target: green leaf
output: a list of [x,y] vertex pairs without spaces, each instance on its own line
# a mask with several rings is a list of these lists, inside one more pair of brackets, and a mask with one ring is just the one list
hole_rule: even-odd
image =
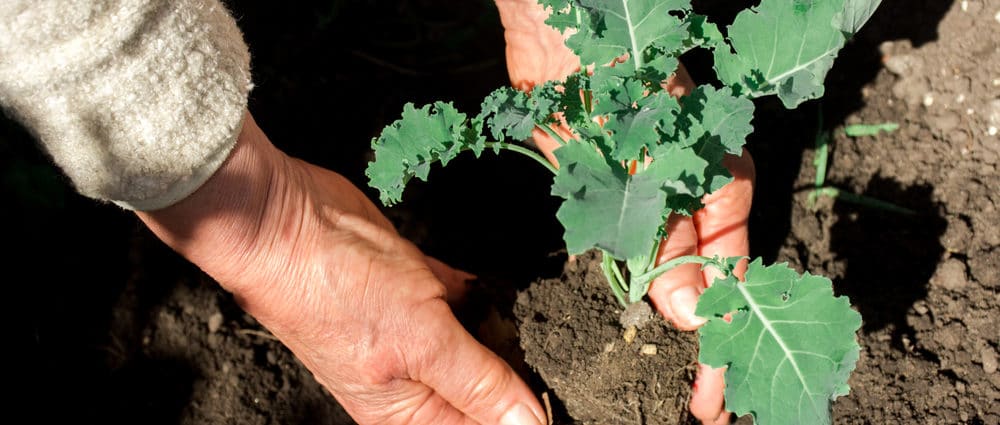
[[662,188],[673,170],[663,164],[654,163],[647,169],[631,177],[620,164],[608,162],[591,144],[572,142],[554,151],[561,166],[552,187],[552,194],[566,199],[557,212],[557,217],[566,229],[564,237],[569,253],[578,254],[595,247],[606,250],[614,257],[621,260],[647,254],[656,242],[667,212],[665,206],[667,194]]
[[687,47],[702,46],[710,48],[714,48],[718,46],[723,46],[725,42],[725,38],[714,23],[708,22],[706,16],[692,13],[687,16],[685,21],[688,25],[689,35],[687,42]]
[[[709,320],[699,331],[701,347],[699,361],[717,368],[727,366],[725,396],[727,409],[739,415],[751,413],[758,424],[830,424],[830,401],[848,393],[847,379],[855,366],[860,350],[855,334],[861,324],[861,316],[851,308],[847,297],[834,297],[830,279],[808,274],[800,275],[784,264],[765,267],[758,258],[749,265],[745,282],[738,282],[733,276],[718,280],[701,295],[695,314]],[[725,314],[732,314],[730,323],[724,319]]]
[[491,134],[498,141],[502,141],[509,137],[516,140],[523,140],[528,138],[537,123],[543,123],[552,120],[551,115],[557,111],[558,98],[563,96],[554,90],[554,81],[535,88],[532,95],[509,87],[504,87],[494,91],[483,100],[480,114],[476,117],[485,123]]
[[739,87],[741,92],[757,97],[776,93],[787,108],[793,108],[804,101],[820,97],[824,92],[824,80],[838,52],[847,40],[841,29],[845,7],[844,0],[762,0],[757,10],[746,10],[740,13],[728,30],[730,42],[734,53],[723,47],[714,49],[716,70],[720,78],[725,84]]
[[480,136],[478,129],[469,127],[465,114],[459,112],[449,103],[437,102],[432,106],[428,104],[417,110],[412,103],[405,104],[401,119],[386,127],[380,136],[372,140],[372,147],[375,152],[375,161],[371,162],[366,170],[370,185],[379,190],[381,203],[391,205],[400,201],[406,184],[413,176],[426,181],[431,165],[438,160],[445,164],[452,159],[464,148],[474,146],[481,146],[486,140]]
[[848,38],[854,34],[868,21],[880,4],[882,0],[845,0],[844,9],[839,28]]
[[685,12],[690,9],[690,0],[578,0],[571,3],[572,7],[555,7],[566,3],[551,3],[556,11],[565,10],[565,14],[550,20],[549,25],[562,26],[574,21],[578,30],[565,43],[580,56],[584,65],[593,64],[604,65],[625,54],[629,54],[635,71],[641,70],[652,48],[663,53],[681,50],[688,35],[685,21],[668,13],[672,11]]
[[877,124],[857,124],[845,126],[844,130],[846,135],[851,137],[870,136],[876,135],[883,131],[889,133],[896,131],[899,127],[899,123],[890,122]]
[[683,98],[682,116],[679,120],[679,126],[688,129],[688,136],[699,140],[704,134],[718,139],[729,154],[740,155],[747,137],[753,130],[751,123],[754,111],[753,102],[748,99],[735,96],[729,88],[717,90],[710,86],[704,85],[698,87],[689,95]]

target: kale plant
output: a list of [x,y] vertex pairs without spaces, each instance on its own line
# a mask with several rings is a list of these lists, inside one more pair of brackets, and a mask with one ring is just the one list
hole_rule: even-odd
[[[715,367],[727,366],[726,408],[740,415],[751,413],[759,424],[830,423],[830,402],[849,391],[847,381],[860,353],[855,334],[862,321],[845,297],[835,297],[829,278],[797,273],[785,264],[766,266],[758,259],[751,262],[742,282],[731,273],[739,258],[681,257],[656,266],[656,252],[667,235],[663,225],[670,214],[690,215],[702,206],[701,199],[733,180],[721,161],[726,154],[739,155],[752,128],[753,98],[775,94],[788,109],[823,95],[824,81],[840,49],[876,10],[880,0],[762,0],[757,7],[740,12],[724,33],[705,16],[694,13],[689,0],[539,0],[552,12],[547,24],[570,35],[565,42],[580,57],[585,69],[561,81],[544,82],[528,93],[504,86],[486,97],[478,114],[470,117],[443,101],[419,108],[407,103],[401,117],[372,142],[376,157],[366,172],[386,206],[400,201],[406,183],[414,177],[425,181],[433,163],[445,165],[461,153],[509,150],[530,156],[555,174],[551,193],[565,200],[556,214],[563,227],[567,250],[574,255],[595,248],[603,253],[602,269],[616,298],[624,305],[642,301],[653,279],[676,265],[693,262],[717,268],[725,275],[703,293],[695,313],[709,320],[700,330],[700,361]],[[677,70],[679,56],[694,48],[710,49],[721,88],[703,84],[678,100],[660,85]],[[561,144],[554,152],[560,167],[556,168],[537,153],[516,143],[529,137],[537,127]],[[563,138],[553,129],[560,124],[560,116],[573,131],[571,139]]]

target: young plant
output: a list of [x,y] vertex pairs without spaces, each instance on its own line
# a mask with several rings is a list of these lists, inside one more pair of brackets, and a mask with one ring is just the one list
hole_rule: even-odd
[[[400,201],[405,184],[414,177],[425,181],[433,163],[445,165],[461,153],[508,150],[529,156],[555,174],[551,193],[565,200],[557,212],[569,253],[598,249],[603,253],[602,269],[616,298],[624,305],[642,301],[654,278],[680,264],[697,263],[719,269],[724,274],[700,298],[695,313],[709,320],[700,330],[700,361],[715,367],[727,366],[726,408],[739,415],[751,413],[759,424],[830,423],[830,401],[848,392],[847,380],[860,353],[855,334],[862,321],[845,297],[834,297],[829,279],[795,272],[784,264],[764,266],[758,258],[750,263],[743,282],[731,273],[739,258],[680,257],[656,266],[656,252],[666,235],[663,225],[670,214],[690,215],[701,206],[701,199],[733,180],[721,161],[726,154],[741,155],[754,110],[751,98],[776,94],[789,109],[823,94],[823,81],[841,47],[874,12],[879,0],[762,0],[756,8],[742,11],[724,34],[704,16],[694,13],[689,0],[540,0],[552,13],[547,23],[558,30],[572,32],[565,42],[593,70],[536,86],[530,94],[504,87],[487,96],[478,114],[470,117],[443,101],[419,108],[407,103],[402,116],[373,141],[376,158],[366,172],[386,206]],[[702,85],[680,100],[673,97],[660,86],[678,68],[678,56],[694,48],[711,49],[721,87]],[[528,138],[534,128],[541,128],[561,145],[554,152],[559,164],[558,169],[532,150],[511,142]],[[568,140],[554,130],[561,123],[560,116],[574,133]]]

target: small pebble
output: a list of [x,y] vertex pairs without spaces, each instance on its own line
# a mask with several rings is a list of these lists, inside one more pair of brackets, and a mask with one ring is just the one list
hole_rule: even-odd
[[623,332],[623,338],[627,344],[631,344],[634,340],[637,334],[637,328],[634,326],[630,326]]
[[209,332],[213,333],[217,332],[220,328],[223,322],[223,316],[220,312],[216,312],[210,316],[207,323]]
[[269,364],[273,365],[277,363],[277,356],[275,352],[270,350],[266,353],[266,359]]
[[963,12],[967,12],[968,10],[968,0],[962,0],[961,5],[961,9]]
[[990,347],[984,347],[980,353],[982,360],[983,368],[985,373],[990,374],[996,372],[998,368],[998,360],[996,351]]
[[997,135],[998,131],[998,128],[994,126],[990,126],[987,131],[987,133],[989,136],[993,136]]
[[1000,23],[1000,11],[998,11],[994,16],[995,20],[999,23]]
[[604,347],[604,353],[610,353],[614,351],[615,349],[615,343],[613,342],[608,342]]
[[657,354],[657,346],[653,344],[643,344],[640,350],[641,354],[651,356],[653,356]]
[[930,94],[925,94],[923,98],[922,102],[925,107],[929,107],[933,105],[934,103],[934,97]]

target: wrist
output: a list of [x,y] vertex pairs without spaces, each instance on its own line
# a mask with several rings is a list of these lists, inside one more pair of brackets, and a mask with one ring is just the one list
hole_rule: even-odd
[[250,114],[246,113],[244,124],[235,146],[225,161],[201,187],[182,200],[168,207],[153,211],[136,211],[137,215],[163,242],[200,267],[221,283],[233,280],[231,275],[245,267],[250,258],[261,227],[260,222],[266,210],[271,189],[281,177],[279,171],[289,159],[271,144],[257,126]]

